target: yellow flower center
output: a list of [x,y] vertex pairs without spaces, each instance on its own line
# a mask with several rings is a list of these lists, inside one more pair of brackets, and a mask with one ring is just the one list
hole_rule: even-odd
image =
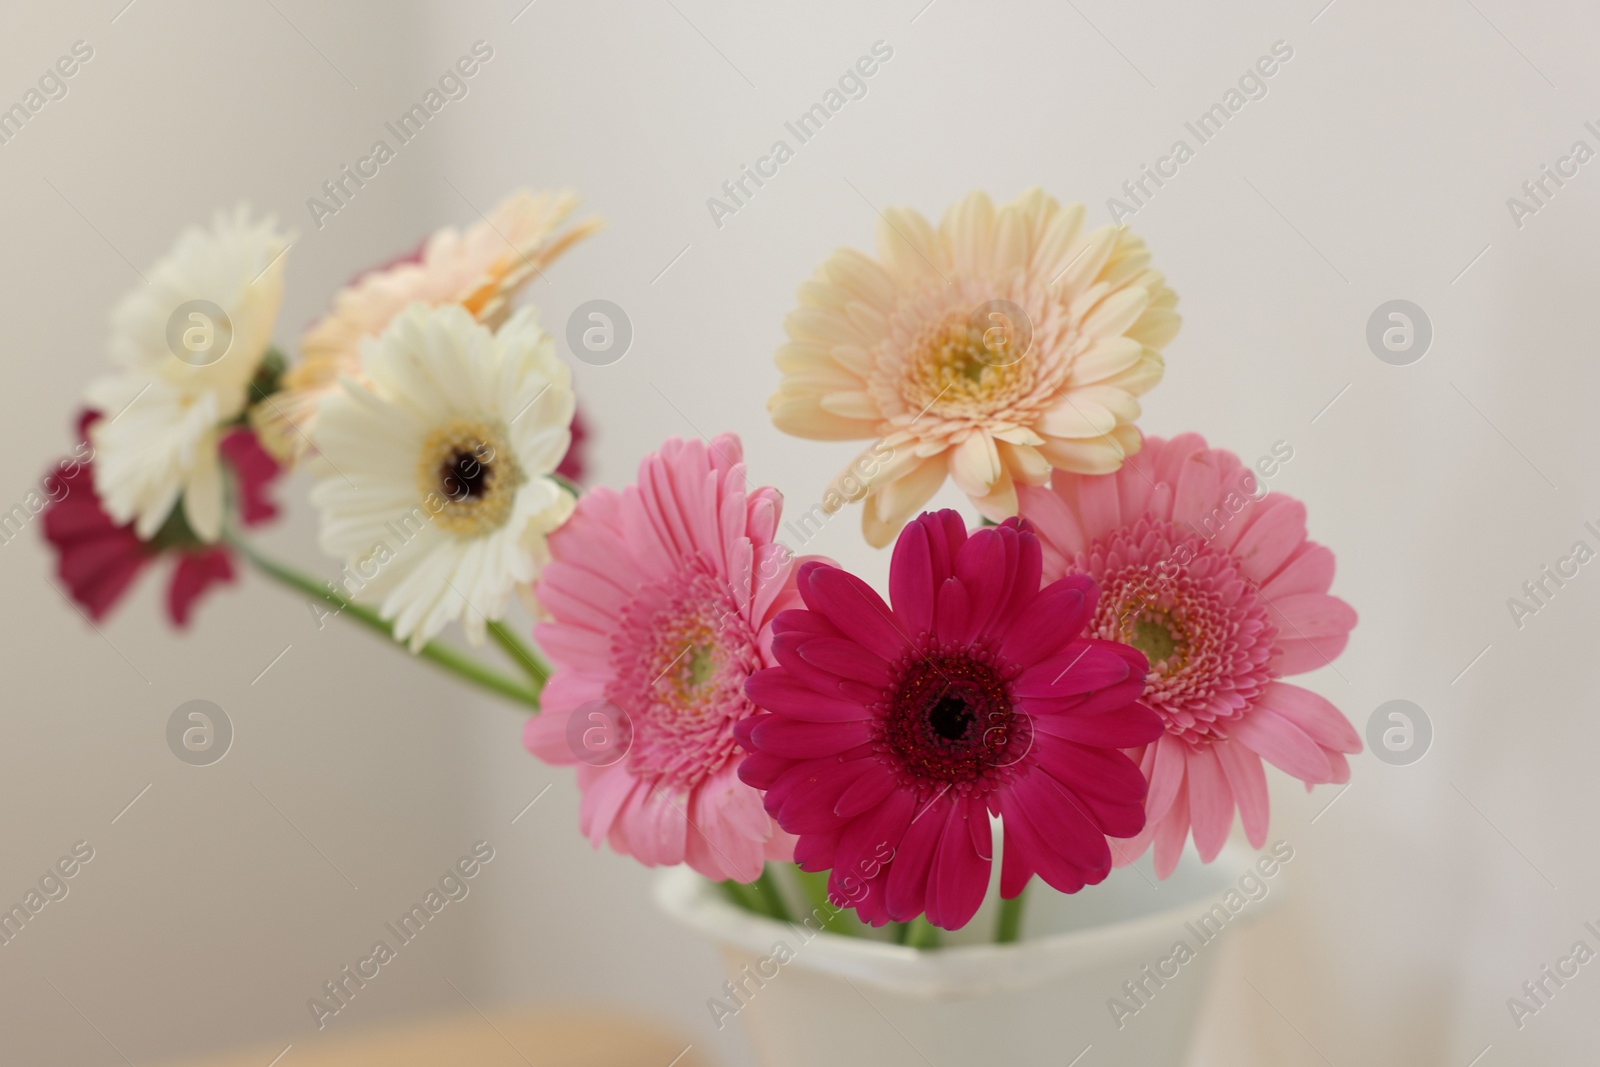
[[1119,628],[1122,641],[1136,648],[1146,656],[1152,671],[1168,675],[1181,671],[1188,661],[1191,650],[1191,640],[1183,621],[1171,610],[1154,604],[1135,593],[1119,613]]
[[455,420],[434,429],[424,440],[417,467],[418,486],[426,506],[440,527],[462,539],[481,536],[503,526],[511,516],[516,492],[528,479],[505,442],[508,437],[503,428],[469,420]]
[[956,313],[926,329],[913,345],[902,386],[902,394],[912,409],[949,418],[987,417],[1029,394],[1033,381],[1032,359],[1018,358],[1012,350],[1012,339],[995,328],[981,329]]

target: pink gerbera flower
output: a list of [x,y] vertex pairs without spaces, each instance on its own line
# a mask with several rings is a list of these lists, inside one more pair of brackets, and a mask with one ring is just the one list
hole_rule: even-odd
[[730,433],[707,444],[673,438],[641,463],[637,483],[620,493],[602,487],[583,494],[573,516],[548,539],[552,562],[543,569],[534,596],[551,619],[536,626],[535,638],[556,666],[540,700],[544,710],[528,722],[524,741],[532,753],[552,764],[578,764],[582,829],[596,846],[602,841],[650,866],[685,862],[709,878],[754,881],[767,860],[789,860],[793,843],[763,811],[759,795],[735,776],[743,755],[734,739],[733,725],[756,712],[743,690],[750,673],[771,665],[772,618],[797,600],[787,550],[773,540],[781,512],[781,495],[765,486],[747,493],[741,443]]
[[1348,781],[1346,755],[1361,751],[1359,736],[1335,706],[1317,694],[1277,679],[1323,666],[1343,650],[1357,618],[1352,608],[1327,592],[1335,571],[1332,551],[1306,540],[1304,505],[1281,493],[1261,494],[1254,474],[1231,453],[1209,448],[1198,434],[1184,434],[1167,442],[1154,437],[1114,475],[1081,476],[1058,472],[1050,488],[1026,489],[1021,496],[1021,513],[1034,522],[1045,545],[1045,575],[1085,574],[1099,583],[1103,594],[1090,630],[1102,638],[1128,642],[1143,651],[1151,663],[1144,702],[1160,714],[1167,728],[1158,742],[1134,753],[1150,782],[1145,831],[1119,850],[1119,865],[1141,855],[1154,840],[1156,872],[1163,878],[1173,870],[1191,829],[1202,860],[1213,860],[1227,839],[1237,805],[1250,843],[1259,848],[1266,840],[1269,811],[1263,758],[1310,785]]
[[[1131,836],[1142,828],[1145,781],[1122,748],[1149,743],[1161,734],[1158,716],[1137,703],[1147,665],[1141,653],[1125,645],[1081,636],[1098,599],[1094,582],[1078,575],[1041,587],[1041,545],[1027,524],[1014,519],[970,535],[956,511],[923,514],[901,531],[891,564],[891,610],[866,583],[831,565],[810,561],[799,568],[798,588],[807,608],[778,616],[772,650],[780,666],[753,675],[745,690],[767,713],[739,723],[739,738],[753,752],[739,769],[742,780],[766,791],[765,806],[784,829],[799,836],[795,858],[805,870],[831,869],[830,890],[835,900],[853,900],[863,918],[876,925],[926,915],[936,926],[957,929],[969,921],[985,896],[992,862],[991,814],[1003,824],[1001,895],[1015,898],[1034,874],[1065,893],[1102,880],[1112,866],[1106,835]],[[844,892],[862,878],[865,894]]]

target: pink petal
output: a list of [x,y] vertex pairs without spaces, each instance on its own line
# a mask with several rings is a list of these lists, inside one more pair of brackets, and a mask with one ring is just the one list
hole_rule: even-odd
[[1066,713],[1042,715],[1032,718],[1033,728],[1042,734],[1083,745],[1112,748],[1130,748],[1151,743],[1162,735],[1162,722],[1156,713],[1136,703],[1129,703],[1117,709],[1089,715]]
[[821,637],[810,637],[795,647],[800,658],[822,670],[839,677],[851,679],[879,688],[888,686],[893,676],[888,663],[863,646],[844,639]]
[[1231,725],[1232,737],[1282,770],[1305,782],[1325,782],[1330,780],[1331,767],[1323,749],[1294,723],[1266,707],[1258,706]]
[[194,603],[213,585],[231,583],[236,579],[229,550],[221,546],[213,546],[202,550],[182,553],[174,569],[168,595],[168,611],[170,619],[177,627],[187,627]]
[[1156,743],[1149,773],[1149,789],[1146,802],[1147,817],[1151,824],[1164,818],[1177,796],[1184,791],[1187,763],[1187,744],[1178,737],[1165,733]]
[[933,566],[927,527],[921,520],[907,525],[895,544],[890,567],[890,597],[893,608],[912,636],[931,631],[933,625],[935,596]]
[[1013,686],[1013,692],[1019,697],[1060,697],[1085,693],[1119,683],[1130,676],[1130,664],[1121,654],[1105,646],[1106,642],[1084,641],[1072,645],[1063,651],[1031,666],[1019,676]]
[[801,592],[808,605],[824,614],[849,639],[885,660],[896,660],[910,648],[910,641],[896,626],[889,608],[866,582],[840,569],[826,566],[814,568],[807,566]]
[[1093,581],[1082,574],[1061,579],[1037,593],[1014,619],[1001,645],[1003,657],[1021,667],[1029,667],[1043,658],[1059,651],[1062,645],[1078,637],[1082,632],[1090,607],[1085,588],[1093,589]]
[[1335,560],[1333,552],[1322,545],[1306,542],[1261,586],[1263,594],[1271,599],[1298,593],[1325,593],[1331,585],[1335,572]]
[[881,771],[869,771],[863,774],[838,797],[833,808],[834,814],[844,818],[854,818],[878,804],[899,785],[896,777],[886,769]]
[[1259,755],[1231,739],[1212,743],[1213,748],[1224,771],[1240,812],[1241,820],[1251,847],[1260,849],[1266,841],[1269,823],[1269,797],[1265,772]]
[[1247,525],[1232,548],[1232,553],[1247,577],[1259,584],[1269,579],[1304,541],[1306,534],[1306,509],[1299,500],[1274,494],[1251,508]]
[[1187,790],[1179,793],[1167,814],[1158,825],[1154,837],[1154,867],[1158,878],[1165,879],[1173,872],[1182,854],[1184,844],[1189,834],[1190,824]]
[[952,804],[942,798],[921,805],[900,841],[895,844],[894,861],[889,865],[886,889],[886,904],[889,915],[897,921],[907,921],[924,911],[927,905],[929,873],[947,821],[953,818]]
[[624,763],[620,762],[604,770],[584,791],[580,805],[580,829],[596,848],[609,835],[619,813],[637,789],[642,791],[646,788],[629,774]]
[[748,678],[745,685],[746,696],[759,707],[796,719],[821,723],[861,721],[870,718],[870,713],[861,705],[839,697],[824,695],[796,680],[786,669],[780,667],[757,671]]
[[1088,540],[1096,539],[1123,525],[1124,519],[1119,497],[1118,484],[1122,479],[1114,476],[1083,477],[1078,480],[1077,509],[1083,529]]
[[1058,471],[1054,477],[1059,487],[1055,490],[1046,487],[1018,486],[1019,512],[1033,523],[1045,549],[1047,573],[1058,577],[1061,572],[1056,565],[1056,561],[1072,558],[1089,544],[1075,514],[1059,494],[1067,476]]
[[1138,767],[1127,756],[1116,750],[1086,747],[1058,741],[1047,742],[1041,738],[1035,749],[1040,768],[1045,774],[1054,793],[1109,836],[1126,837],[1136,834],[1145,824],[1144,802],[1148,785]]
[[1323,667],[1339,656],[1348,644],[1348,635],[1320,638],[1313,640],[1285,639],[1281,631],[1278,638],[1278,654],[1271,664],[1274,673],[1280,675],[1294,675]]
[[1186,459],[1179,471],[1174,486],[1173,520],[1180,525],[1186,523],[1199,525],[1203,519],[1210,516],[1219,503],[1219,473],[1215,464],[1205,453],[1199,452]]
[[1318,593],[1305,593],[1286,596],[1268,602],[1274,621],[1285,638],[1310,639],[1325,637],[1343,637],[1356,625],[1357,617],[1353,609],[1343,601],[1330,595]]
[[959,578],[951,577],[944,580],[938,590],[934,633],[953,641],[967,631],[970,614],[969,600],[965,587]]
[[1342,713],[1330,702],[1316,693],[1287,683],[1275,682],[1266,687],[1259,699],[1259,705],[1277,713],[1295,725],[1320,746],[1339,752],[1358,753],[1362,748],[1361,738]]
[[972,534],[957,554],[955,572],[965,588],[969,601],[968,619],[964,634],[941,631],[941,637],[969,642],[988,631],[999,608],[1008,599],[1009,587],[1005,581],[1007,568],[1007,549],[1005,536],[997,528],[983,528]]
[[[972,817],[967,805],[958,804],[944,825],[943,832],[929,877],[930,898],[928,916],[930,922],[945,929],[959,929],[969,922],[981,904],[988,885],[990,864],[979,855],[974,847],[968,820]],[[987,821],[980,808],[979,817]]]
[[1010,581],[1011,594],[995,624],[1002,629],[1010,628],[1014,624],[1008,621],[1013,619],[1041,592],[1042,564],[1042,550],[1040,541],[1031,528],[1023,529],[1018,519],[1007,519],[1004,525],[1008,528],[1017,523],[1018,534],[1015,539],[1015,569]]
[[1020,848],[1025,862],[1032,866],[1044,881],[1061,892],[1072,893],[1089,884],[1102,880],[1110,868],[1110,849],[1102,832],[1089,821],[1078,807],[1067,802],[1053,781],[1036,775],[1021,782],[1002,798],[1002,817],[1005,830],[1004,849]]
[[839,754],[867,741],[871,737],[864,723],[811,723],[776,715],[760,716],[749,737],[757,750],[771,755],[793,759],[810,759]]
[[1214,859],[1226,842],[1233,821],[1234,799],[1223,769],[1210,745],[1190,746],[1187,762],[1188,795],[1194,839],[1202,861],[1209,863]]

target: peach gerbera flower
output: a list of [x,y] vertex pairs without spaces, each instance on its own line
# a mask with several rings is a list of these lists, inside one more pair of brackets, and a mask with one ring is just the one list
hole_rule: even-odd
[[934,495],[948,474],[986,517],[997,522],[1017,513],[1017,484],[1045,485],[1053,468],[1088,474],[1112,473],[1140,444],[1132,424],[1141,412],[1136,399],[1161,379],[1161,348],[1177,331],[1176,296],[1153,269],[1144,242],[1122,226],[1083,232],[1083,205],[1062,206],[1036,188],[997,208],[983,192],[974,192],[948,211],[937,230],[915,211],[890,208],[877,226],[877,260],[852,249],[838,249],[799,290],[799,305],[784,322],[790,340],[776,355],[784,376],[768,407],[779,429],[814,440],[876,439],[873,447],[850,467],[859,490],[826,495],[834,511],[847,499],[864,499],[863,527],[868,542],[881,547]]
[[340,376],[360,377],[360,341],[379,336],[406,306],[416,301],[432,306],[460,304],[493,331],[505,322],[516,293],[570,247],[601,227],[603,221],[593,216],[560,229],[579,201],[572,193],[519,190],[509,195],[481,221],[462,232],[448,226],[434,233],[412,256],[363,274],[336,295],[332,310],[309,329],[302,340],[300,362],[285,374],[283,390],[256,407],[252,415],[263,440],[274,453],[292,463],[311,448],[318,404],[324,395],[337,390]]

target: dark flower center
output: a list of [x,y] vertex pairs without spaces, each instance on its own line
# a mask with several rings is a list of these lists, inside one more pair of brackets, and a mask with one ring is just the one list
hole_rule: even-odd
[[472,451],[458,450],[443,460],[440,469],[440,482],[450,497],[458,501],[475,499],[487,494],[491,477],[491,466]]
[[933,731],[940,737],[949,741],[958,741],[965,737],[968,727],[976,719],[965,700],[957,696],[941,696],[928,714],[928,721]]
[[1032,735],[1025,717],[1013,710],[1007,680],[985,655],[972,649],[955,652],[916,653],[901,665],[899,680],[883,706],[880,721],[882,746],[904,774],[923,782],[960,786],[976,784],[996,769],[1017,761],[1027,750]]
[[417,470],[419,499],[438,526],[459,538],[478,538],[502,527],[512,516],[517,492],[527,480],[514,455],[505,445],[508,435],[498,424],[458,419],[436,427],[422,440]]

